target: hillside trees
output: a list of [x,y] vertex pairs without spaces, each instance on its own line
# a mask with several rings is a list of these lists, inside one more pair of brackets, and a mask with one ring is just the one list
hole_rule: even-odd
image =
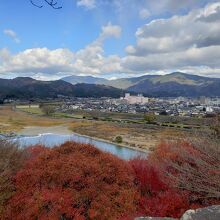
[[107,219],[117,219],[126,214],[135,213],[136,209],[136,203],[138,195],[134,182],[133,171],[127,163],[110,154],[104,153],[97,149],[89,145],[68,142],[58,147],[51,149],[38,148],[38,150],[34,151],[37,156],[31,158],[17,174],[15,177],[15,185],[16,191],[10,200],[8,207],[7,217],[14,219]]

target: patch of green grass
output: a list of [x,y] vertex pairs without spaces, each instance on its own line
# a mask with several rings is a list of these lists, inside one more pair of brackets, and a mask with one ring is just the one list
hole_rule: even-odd
[[82,115],[78,115],[65,113],[57,112],[58,113],[54,113],[53,116],[57,118],[70,118],[79,119],[83,119],[83,116]]
[[42,115],[43,115],[43,113],[41,109],[39,108],[30,108],[29,107],[20,109],[22,111],[33,114]]

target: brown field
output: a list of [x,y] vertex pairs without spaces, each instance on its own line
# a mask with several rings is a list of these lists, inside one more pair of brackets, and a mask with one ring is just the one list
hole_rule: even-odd
[[190,131],[172,128],[168,128],[160,127],[152,125],[128,124],[124,124],[111,122],[95,121],[81,121],[83,120],[77,122],[73,122],[70,127],[71,130],[77,133],[90,136],[108,140],[110,141],[114,141],[115,137],[119,135],[123,137],[123,144],[138,148],[145,149],[154,149],[156,145],[157,145],[163,140],[174,140],[181,139],[187,137],[191,138],[195,135],[194,131],[190,130]]
[[47,127],[62,126],[68,128],[69,130],[80,134],[98,138],[110,141],[114,141],[115,137],[120,135],[123,139],[123,144],[131,146],[136,148],[147,149],[154,149],[157,144],[162,140],[174,140],[189,137],[193,137],[196,133],[200,132],[203,136],[209,131],[202,129],[195,131],[192,128],[191,130],[157,126],[158,125],[141,124],[129,123],[123,123],[107,121],[102,121],[82,119],[67,118],[61,116],[57,118],[46,116],[39,114],[28,113],[18,109],[15,110],[12,106],[0,106],[0,133],[4,133],[17,132],[29,126],[34,127]]
[[0,109],[0,133],[3,133],[16,132],[22,129],[27,126],[53,126],[60,125],[64,123],[60,120],[46,117],[42,116],[37,116],[25,113],[25,112],[20,111],[16,110],[11,106],[1,106]]

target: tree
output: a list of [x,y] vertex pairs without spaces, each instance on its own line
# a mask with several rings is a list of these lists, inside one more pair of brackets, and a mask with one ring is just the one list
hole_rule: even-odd
[[7,216],[4,218],[15,219],[101,219],[105,220],[118,219],[126,214],[136,213],[136,203],[138,196],[137,188],[134,184],[133,170],[126,162],[110,154],[102,152],[90,145],[68,142],[60,146],[51,149],[47,148],[41,148],[38,146],[37,150],[31,149],[35,156],[30,159],[15,177],[15,193],[10,200],[7,207]]
[[[58,7],[58,2],[54,0],[42,0],[54,9],[60,9],[63,7],[59,6]],[[41,4],[39,4],[39,0],[30,0],[31,4],[35,6],[36,7],[41,8],[44,6]]]
[[163,142],[157,147],[155,151],[150,154],[147,159],[137,158],[129,161],[134,170],[136,183],[140,193],[139,206],[139,212],[142,216],[169,217],[179,218],[187,209],[203,207],[215,204],[219,204],[220,198],[220,146],[218,141],[211,141],[207,139],[205,140],[178,141],[172,142]]
[[194,194],[194,200],[203,198],[202,202],[209,199],[219,200],[220,198],[220,146],[218,141],[211,140],[205,139],[207,140],[195,140],[190,142],[184,141],[163,143],[157,147],[155,151],[152,156],[153,160],[156,160],[164,170],[170,178],[175,186],[181,190],[187,190],[192,194],[190,195]]
[[118,143],[122,143],[123,142],[123,138],[121,136],[117,136],[115,139],[115,142]]
[[50,115],[54,113],[55,111],[55,107],[51,105],[43,105],[45,104],[41,105],[40,107],[42,111],[45,115]]
[[156,116],[152,113],[148,113],[144,115],[144,119],[147,123],[151,123],[150,124],[155,122],[156,118]]

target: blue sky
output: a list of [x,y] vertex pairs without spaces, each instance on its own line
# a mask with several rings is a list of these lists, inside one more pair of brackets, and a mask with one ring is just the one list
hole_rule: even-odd
[[0,77],[8,78],[18,76],[29,76],[41,79],[56,79],[68,75],[90,75],[108,77],[126,77],[148,74],[164,74],[174,71],[181,71],[208,76],[219,77],[220,71],[219,61],[220,55],[220,13],[220,1],[196,0],[95,0],[57,0],[57,4],[63,8],[55,11],[42,0],[34,0],[35,3],[44,6],[40,9],[33,6],[29,0],[19,0],[19,4],[12,0],[1,0],[0,7]]
[[[46,47],[50,49],[55,49],[63,47],[66,47],[74,51],[81,49],[97,38],[101,30],[101,27],[105,25],[109,22],[123,26],[123,33],[118,41],[110,39],[106,42],[105,49],[107,54],[115,53],[124,54],[124,48],[130,43],[135,43],[135,38],[134,33],[139,26],[145,22],[140,19],[132,19],[128,21],[124,20],[124,22],[117,14],[117,9],[111,4],[101,6],[101,8],[95,8],[92,10],[82,6],[77,6],[76,1],[72,0],[67,0],[59,1],[63,8],[60,10],[52,10],[51,8],[44,4],[44,8],[39,9],[30,4],[29,0],[19,0],[19,4],[15,4],[13,0],[2,0],[0,7],[1,12],[0,17],[1,22],[0,25],[0,30],[10,29],[15,31],[21,41],[20,45],[16,43],[1,31],[1,46],[7,47],[13,52],[18,52],[28,48],[39,47]],[[35,0],[36,4],[41,1]]]

